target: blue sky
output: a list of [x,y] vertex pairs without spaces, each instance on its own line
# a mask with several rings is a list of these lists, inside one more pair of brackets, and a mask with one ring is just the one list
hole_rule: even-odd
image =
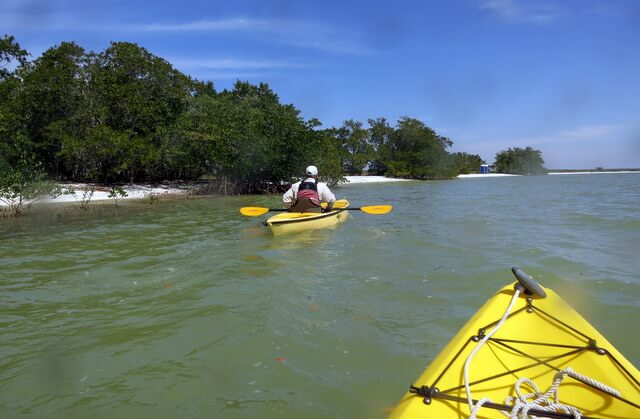
[[305,119],[318,118],[325,127],[340,126],[344,120],[353,119],[366,123],[369,118],[386,117],[393,125],[402,115],[417,118],[454,142],[453,150],[476,153],[492,164],[496,153],[509,147],[529,145],[542,151],[547,168],[640,167],[640,0],[516,0],[384,1],[202,0],[181,2],[70,0],[0,0],[0,34],[9,33],[35,57],[63,41],[75,41],[87,50],[103,51],[111,41],[131,41],[172,62],[179,70],[201,80],[212,80],[218,91],[232,86],[236,79],[268,83],[284,103],[292,103]]

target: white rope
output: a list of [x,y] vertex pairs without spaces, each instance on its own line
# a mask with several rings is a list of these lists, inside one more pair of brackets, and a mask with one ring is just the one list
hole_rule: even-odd
[[[496,326],[487,334],[482,339],[470,354],[467,359],[464,366],[464,382],[467,399],[471,414],[470,419],[475,419],[475,409],[473,404],[473,400],[469,383],[468,374],[468,370],[472,359],[480,349],[502,326],[508,317],[520,293],[519,286],[514,290],[514,294],[504,314]],[[484,400],[483,403],[487,401],[488,400]],[[480,405],[478,408],[482,405],[478,403]]]
[[564,371],[571,377],[580,381],[585,382],[596,388],[600,389],[601,391],[605,392],[614,396],[621,397],[621,393],[617,390],[611,387],[597,381],[591,378],[576,372],[568,366]]
[[[512,419],[524,419],[529,417],[528,412],[532,409],[553,412],[561,412],[572,415],[576,419],[580,419],[582,416],[580,411],[573,406],[560,403],[559,398],[558,388],[565,376],[569,376],[615,396],[620,396],[619,391],[588,377],[578,373],[569,367],[557,372],[551,385],[547,391],[542,393],[533,381],[524,377],[517,380],[514,387],[517,397],[511,395],[505,399],[505,404],[513,406],[511,412],[505,415]],[[464,382],[470,413],[469,419],[475,419],[478,412],[486,402],[490,402],[490,398],[483,398],[474,405],[469,382],[468,372],[471,361],[480,349],[502,326],[508,317],[521,291],[517,287],[509,304],[498,324],[487,334],[483,338],[469,355],[464,366]],[[532,389],[533,393],[524,394],[521,387],[524,383]]]
[[[579,374],[569,367],[557,372],[550,388],[543,395],[540,391],[535,383],[531,380],[527,378],[520,378],[515,385],[515,390],[518,396],[516,397],[512,396],[505,398],[505,404],[514,404],[509,417],[513,419],[526,418],[529,410],[536,409],[546,411],[561,411],[565,413],[570,414],[577,419],[581,418],[581,413],[577,408],[559,402],[559,395],[558,388],[565,376],[569,376],[580,381],[585,382],[592,386],[612,395],[620,396],[619,391],[581,374]],[[523,394],[520,388],[522,384],[526,384],[535,391],[533,393]],[[536,396],[534,400],[530,401],[528,400]]]
[[[515,385],[515,391],[518,397],[512,396],[505,398],[505,404],[513,406],[508,418],[515,419],[528,418],[529,410],[534,409],[552,412],[561,412],[572,415],[576,419],[581,419],[581,412],[576,408],[570,405],[563,404],[559,402],[558,388],[565,375],[568,375],[566,371],[558,371],[555,376],[552,384],[546,392],[542,393],[534,382],[527,378],[522,378],[518,379]],[[525,394],[521,389],[522,384],[528,385],[534,392]]]

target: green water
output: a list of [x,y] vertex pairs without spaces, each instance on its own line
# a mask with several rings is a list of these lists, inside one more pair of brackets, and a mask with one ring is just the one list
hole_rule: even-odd
[[0,219],[0,417],[70,417],[167,418],[184,417],[267,418],[382,417],[456,331],[493,292],[513,280],[509,267],[518,265],[544,285],[555,290],[590,321],[636,365],[640,365],[640,348],[636,341],[640,307],[640,174],[601,174],[350,185],[333,189],[338,197],[347,197],[355,206],[392,202],[395,211],[383,216],[352,212],[349,220],[337,229],[286,237],[273,237],[257,218],[241,217],[237,208],[252,205],[278,206],[278,197],[241,197],[186,199],[155,204],[127,203],[117,213],[96,209],[74,216],[34,216],[16,220]]

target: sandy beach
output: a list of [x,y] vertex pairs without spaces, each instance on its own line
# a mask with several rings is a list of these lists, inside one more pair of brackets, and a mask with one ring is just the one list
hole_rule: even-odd
[[[54,198],[50,197],[41,198],[35,203],[80,203],[88,198],[92,202],[99,201],[112,200],[115,198],[109,197],[110,188],[101,185],[83,184],[66,184],[62,187],[68,192]],[[127,196],[118,198],[118,200],[129,199],[146,199],[153,196],[158,197],[174,195],[186,195],[190,193],[190,187],[180,187],[165,185],[129,185],[121,188],[126,192]],[[411,181],[411,179],[392,178],[381,176],[345,176],[345,182],[339,184],[342,186],[356,184]],[[511,177],[519,175],[497,173],[479,174],[461,174],[456,177],[460,179],[481,178]],[[623,173],[640,173],[636,171],[594,171],[590,172],[553,172],[547,173],[551,175],[592,174]],[[0,207],[5,207],[9,204],[0,198]],[[89,196],[90,190],[93,190],[93,194]]]
[[[111,200],[115,199],[109,196],[110,192],[110,188],[102,185],[84,184],[65,184],[61,186],[68,192],[54,198],[52,197],[45,197],[37,200],[35,204],[46,203],[81,203],[88,198],[91,202]],[[126,192],[127,196],[119,197],[118,200],[139,199],[146,199],[152,196],[160,197],[174,195],[186,195],[190,193],[190,187],[179,187],[164,185],[126,185],[121,188]],[[407,181],[407,179],[388,178],[383,176],[347,176],[345,182],[340,185],[353,184],[389,182]],[[9,204],[0,198],[0,207],[5,207]],[[94,192],[89,196],[90,191]]]
[[[66,192],[56,197],[44,197],[35,201],[35,204],[46,203],[80,203],[84,200],[89,200],[90,202],[112,200],[115,198],[109,196],[110,192],[110,188],[102,185],[84,184],[63,184],[62,187]],[[189,189],[163,185],[128,185],[121,188],[126,193],[126,197],[118,197],[118,200],[131,199],[144,199],[153,196],[159,197],[173,195],[185,195],[189,193]],[[5,207],[10,205],[4,200],[0,198],[0,207]]]
[[[79,184],[64,185],[72,191],[72,193],[64,194],[54,198],[45,198],[40,202],[77,202],[82,201],[86,190],[93,190],[92,201],[97,201],[113,199],[109,197],[110,189],[103,186]],[[135,185],[131,185],[121,188],[126,192],[127,196],[119,199],[139,199],[146,198],[150,196],[174,195],[187,194],[189,190],[173,187],[163,186]]]
[[512,174],[496,173],[487,173],[481,174],[477,173],[475,174],[461,174],[456,177],[459,178],[463,179],[468,178],[489,178],[502,177],[506,177],[521,176],[519,175]]
[[392,178],[381,176],[345,176],[346,181],[340,185],[351,184],[373,183],[390,182],[395,182],[410,181],[410,179]]

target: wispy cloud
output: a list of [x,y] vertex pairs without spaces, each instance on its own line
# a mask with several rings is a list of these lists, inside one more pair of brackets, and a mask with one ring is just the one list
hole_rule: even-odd
[[565,131],[559,133],[558,137],[563,138],[576,140],[577,139],[585,139],[608,138],[616,135],[620,135],[624,130],[624,126],[614,125],[596,125],[594,126],[584,126]]
[[241,18],[237,18],[214,20],[198,20],[189,22],[175,23],[157,23],[133,25],[128,25],[123,28],[131,31],[154,32],[205,32],[228,31],[282,31],[284,27],[281,22],[257,19]]
[[629,135],[630,126],[620,125],[586,125],[584,126],[578,126],[568,129],[558,130],[540,134],[533,136],[523,136],[499,137],[487,138],[487,134],[479,137],[477,133],[471,134],[461,133],[458,135],[468,141],[479,141],[487,145],[508,144],[508,147],[534,146],[541,146],[547,144],[593,142],[606,141],[625,137]]
[[[171,58],[169,61],[179,68],[183,70],[197,71],[199,74],[203,72],[214,71],[219,74],[224,74],[226,70],[252,71],[246,74],[254,74],[255,70],[259,71],[280,69],[301,68],[307,67],[310,65],[287,60],[258,60],[231,58],[208,58],[204,59],[184,58]],[[227,72],[232,75],[235,72]]]
[[261,72],[251,72],[219,71],[215,71],[211,72],[205,72],[197,75],[204,79],[212,80],[216,80],[216,87],[218,81],[223,80],[254,80],[258,79],[262,80],[270,75],[269,73]]
[[324,52],[342,54],[366,55],[372,53],[371,49],[363,43],[359,41],[355,35],[339,32],[330,27],[310,22],[278,19],[259,19],[243,17],[234,17],[234,18],[210,20],[198,20],[174,23],[159,23],[129,24],[121,27],[122,31],[154,33],[168,32],[189,34],[194,33],[237,33],[254,34],[261,37],[261,40],[308,49],[320,50]]
[[176,23],[154,23],[129,25],[123,26],[122,30],[132,32],[173,32],[190,33],[225,32],[241,32],[271,37],[266,39],[279,43],[297,47],[319,50],[331,53],[361,55],[369,55],[375,53],[372,49],[360,40],[356,34],[343,31],[338,31],[331,27],[305,21],[274,19],[258,19],[242,17],[212,20],[200,20]]
[[269,77],[274,74],[285,72],[292,69],[297,69],[309,67],[308,63],[301,64],[301,63],[288,60],[259,60],[231,58],[207,58],[203,59],[195,58],[172,58],[168,60],[177,68],[201,79],[230,80],[248,80]]
[[309,65],[283,60],[279,61],[275,60],[251,60],[231,58],[207,59],[175,58],[169,60],[177,67],[192,69],[202,69],[219,70],[238,69],[242,70],[251,69],[268,69],[291,68],[302,68]]
[[479,133],[476,129],[472,132],[456,129],[451,132],[442,131],[454,140],[454,150],[478,153],[486,159],[491,159],[499,151],[505,150],[510,147],[523,147],[530,146],[541,149],[543,153],[563,147],[567,147],[567,155],[565,159],[569,159],[569,155],[577,149],[586,149],[602,147],[607,144],[611,144],[613,140],[621,140],[629,142],[636,142],[638,137],[637,131],[631,125],[591,125],[577,126],[567,129],[561,129],[529,136],[497,136],[487,133]]
[[508,23],[524,23],[543,24],[548,23],[557,19],[562,15],[562,11],[557,5],[546,2],[527,2],[520,0],[484,0],[480,5],[481,9],[487,11],[500,19]]
[[584,14],[597,16],[609,18],[618,18],[623,17],[629,13],[629,10],[625,9],[623,4],[619,3],[609,2],[602,2],[604,3],[591,4],[585,5]]
[[336,54],[357,55],[372,55],[376,52],[358,33],[345,28],[337,28],[330,25],[306,20],[286,19],[268,19],[239,16],[221,19],[202,19],[183,21],[129,22],[110,22],[106,21],[96,22],[80,18],[68,10],[58,10],[54,15],[47,15],[47,19],[31,19],[15,10],[6,10],[0,16],[0,27],[5,26],[9,31],[30,30],[53,30],[60,31],[71,30],[84,32],[142,34],[162,34],[166,33],[203,36],[201,35],[209,33],[244,34],[247,38],[261,41]]

